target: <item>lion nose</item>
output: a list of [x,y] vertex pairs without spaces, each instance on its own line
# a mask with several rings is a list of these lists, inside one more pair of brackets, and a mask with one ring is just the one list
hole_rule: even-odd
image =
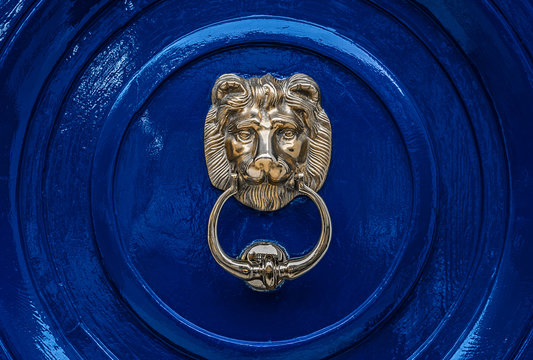
[[273,152],[272,135],[271,131],[267,130],[262,130],[258,132],[258,147],[256,155],[255,165],[259,168],[263,170],[267,171],[275,160],[275,156]]
[[248,170],[249,175],[255,178],[261,178],[268,174],[274,166],[275,162],[275,156],[273,152],[272,143],[272,133],[268,130],[263,130],[258,132],[258,146],[256,156],[254,160],[250,166]]
[[254,163],[255,167],[266,172],[268,172],[273,164],[274,160],[271,155],[264,154],[266,155],[262,155],[256,159]]

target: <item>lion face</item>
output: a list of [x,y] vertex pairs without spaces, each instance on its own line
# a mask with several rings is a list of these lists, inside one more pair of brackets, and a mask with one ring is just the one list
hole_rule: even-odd
[[240,202],[253,208],[264,211],[272,211],[283,207],[297,195],[294,182],[294,176],[299,173],[303,173],[305,183],[316,191],[320,188],[325,178],[329,164],[331,148],[331,130],[329,120],[320,104],[320,93],[317,85],[308,75],[296,74],[287,79],[279,80],[270,75],[246,79],[233,74],[225,74],[218,78],[212,90],[212,106],[206,118],[205,129],[205,152],[208,171],[212,184],[220,189],[226,189],[229,185],[230,172],[236,172],[239,182],[239,192],[235,196]]
[[304,131],[302,124],[287,105],[266,109],[257,104],[253,104],[231,115],[226,129],[225,140],[226,155],[230,163],[235,164],[235,168],[240,178],[250,185],[265,183],[279,185],[289,180],[299,164],[304,163],[307,153],[307,135]]

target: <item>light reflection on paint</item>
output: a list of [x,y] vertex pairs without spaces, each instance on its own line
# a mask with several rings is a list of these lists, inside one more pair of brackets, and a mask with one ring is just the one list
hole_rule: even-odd
[[58,344],[48,325],[46,324],[41,315],[34,305],[31,302],[30,305],[33,310],[33,317],[40,328],[36,332],[34,336],[34,344],[45,358],[51,360],[59,360],[63,359],[68,360],[68,357],[63,350]]
[[148,110],[146,110],[140,119],[141,127],[144,133],[145,134],[151,136],[152,140],[149,145],[147,149],[148,153],[154,158],[158,156],[164,146],[163,139],[162,135],[154,128],[150,119],[150,115]]

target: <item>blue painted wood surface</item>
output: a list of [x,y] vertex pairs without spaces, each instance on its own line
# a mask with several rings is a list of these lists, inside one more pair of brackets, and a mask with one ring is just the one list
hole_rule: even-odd
[[[533,242],[532,192],[533,154],[532,2],[504,0],[479,2],[421,0],[293,1],[62,1],[6,1],[0,5],[0,237],[0,359],[239,359],[250,358],[273,359],[528,359],[533,357]],[[256,293],[220,268],[210,256],[206,236],[208,215],[220,192],[210,184],[203,156],[203,122],[210,105],[209,92],[218,75],[231,72],[247,77],[271,73],[284,78],[300,71],[314,77],[322,92],[322,104],[332,123],[333,146],[330,170],[321,194],[329,208],[334,228],[330,249],[316,268],[272,293]],[[283,210],[262,214],[231,200],[221,215],[219,230],[222,246],[234,257],[254,239],[275,239],[295,257],[312,249],[320,231],[318,213],[310,201],[299,197]]]

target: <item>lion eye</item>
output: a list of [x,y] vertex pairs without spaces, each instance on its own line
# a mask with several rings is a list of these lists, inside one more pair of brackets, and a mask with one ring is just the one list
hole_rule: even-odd
[[250,139],[252,135],[250,131],[246,130],[242,130],[237,133],[237,137],[242,141],[248,141]]
[[284,130],[282,134],[284,139],[286,140],[290,140],[294,139],[296,135],[295,131],[291,130]]

